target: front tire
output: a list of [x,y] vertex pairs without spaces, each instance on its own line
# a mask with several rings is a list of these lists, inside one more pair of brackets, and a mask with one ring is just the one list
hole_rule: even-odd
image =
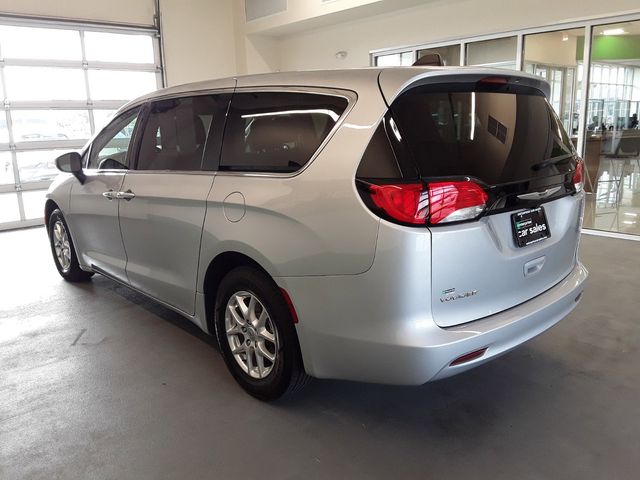
[[215,311],[215,322],[216,334],[225,363],[235,379],[248,393],[261,400],[270,401],[300,390],[311,379],[305,374],[296,332],[291,314],[281,292],[271,278],[253,268],[247,267],[240,267],[231,271],[223,278],[217,293]]
[[57,209],[50,214],[48,226],[48,231],[53,259],[59,273],[66,281],[73,282],[81,282],[89,280],[93,276],[93,272],[85,272],[80,268],[68,227],[61,211]]

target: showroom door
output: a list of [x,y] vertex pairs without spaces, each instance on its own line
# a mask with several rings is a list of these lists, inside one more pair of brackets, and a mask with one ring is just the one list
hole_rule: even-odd
[[84,171],[86,178],[84,183],[74,182],[71,188],[70,202],[67,218],[80,263],[86,266],[96,267],[114,277],[126,282],[126,257],[121,235],[118,216],[119,202],[116,195],[120,192],[130,161],[132,140],[140,109],[136,108],[117,117],[93,142]]
[[126,270],[132,286],[188,314],[194,314],[200,245],[206,209],[206,200],[214,182],[215,172],[203,170],[202,162],[206,152],[217,159],[226,111],[230,98],[230,94],[220,94],[162,100],[151,105],[141,141],[136,168],[127,174],[124,181],[120,203],[120,224],[128,260]]

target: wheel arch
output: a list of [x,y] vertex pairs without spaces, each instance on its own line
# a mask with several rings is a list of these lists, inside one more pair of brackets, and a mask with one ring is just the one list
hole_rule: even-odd
[[47,232],[49,231],[49,220],[51,215],[53,211],[60,208],[57,203],[53,200],[48,198],[45,204],[44,215],[44,221]]
[[215,301],[218,288],[224,276],[232,270],[238,267],[245,266],[251,267],[263,273],[273,280],[273,276],[258,262],[246,254],[235,251],[226,251],[219,254],[209,262],[208,266],[204,275],[203,285],[203,289],[205,304],[205,320],[207,329],[211,333],[215,332],[214,317]]

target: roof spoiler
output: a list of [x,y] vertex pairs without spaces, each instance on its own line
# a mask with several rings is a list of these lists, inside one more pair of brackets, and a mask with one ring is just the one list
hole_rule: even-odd
[[412,66],[444,66],[444,64],[441,55],[437,53],[431,53],[423,55],[414,62]]

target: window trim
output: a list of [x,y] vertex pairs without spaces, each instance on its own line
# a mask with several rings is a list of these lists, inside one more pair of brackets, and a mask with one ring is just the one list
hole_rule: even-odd
[[[220,162],[222,155],[222,147],[216,165],[217,175],[243,177],[293,178],[304,172],[315,160],[338,130],[357,102],[358,96],[355,91],[343,89],[324,87],[257,87],[239,87],[235,89],[234,94],[239,93],[298,93],[331,96],[345,99],[348,104],[332,128],[305,164],[299,169],[293,172],[261,172],[220,170]],[[221,146],[224,147],[224,136]],[[234,99],[232,96],[229,106]]]

